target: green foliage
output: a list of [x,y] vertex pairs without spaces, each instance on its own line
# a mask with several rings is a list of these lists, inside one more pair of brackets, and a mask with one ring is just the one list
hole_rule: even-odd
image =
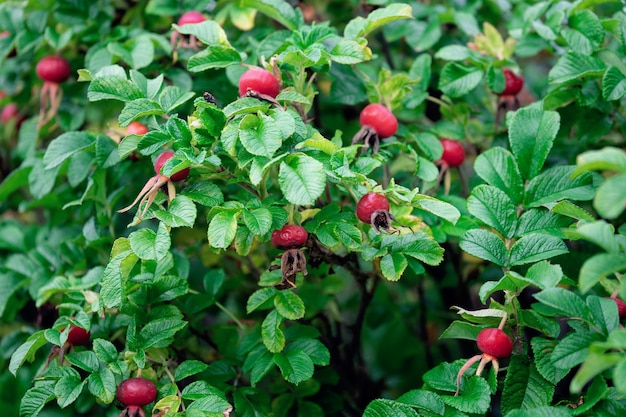
[[[623,28],[626,16],[618,3],[576,2],[453,3],[449,2],[301,2],[297,7],[284,0],[150,0],[146,2],[61,2],[0,3],[0,208],[0,311],[3,354],[0,403],[6,415],[45,416],[119,415],[116,387],[125,379],[140,375],[158,386],[158,398],[143,411],[154,416],[451,416],[613,416],[626,414],[626,336],[614,298],[626,299],[626,226],[626,154],[624,146],[626,75]],[[367,103],[380,103],[391,110],[400,124],[395,135],[383,139],[357,121],[359,112]],[[276,98],[254,90],[238,96],[238,79],[248,67],[263,67],[276,77],[281,89]],[[500,327],[513,341],[513,355],[503,359],[479,353],[473,342],[482,329]],[[66,58],[72,69],[70,80],[51,87],[36,76],[36,62],[52,53]],[[301,225],[309,235],[303,247],[275,248],[271,236],[286,224]],[[370,223],[356,217],[356,204],[368,191],[385,195],[390,211],[375,211]],[[458,167],[448,166],[441,138],[454,139],[464,147],[465,161]],[[502,95],[507,83],[503,67],[524,76],[524,89],[516,96]],[[177,25],[179,16],[193,9],[207,18],[202,23]],[[76,347],[69,333],[77,326],[89,332],[90,342]],[[160,168],[153,165],[165,149],[174,153]],[[138,121],[148,129],[146,134],[131,130]]]

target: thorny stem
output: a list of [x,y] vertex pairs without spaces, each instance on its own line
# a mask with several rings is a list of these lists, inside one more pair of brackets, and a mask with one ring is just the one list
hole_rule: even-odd
[[233,313],[224,306],[224,305],[217,301],[215,301],[215,305],[233,320],[238,327],[242,330],[246,329],[245,328],[245,327]]

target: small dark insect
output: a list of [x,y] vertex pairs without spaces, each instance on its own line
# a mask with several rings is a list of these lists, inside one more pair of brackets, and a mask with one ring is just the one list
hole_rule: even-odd
[[218,106],[218,103],[216,99],[210,92],[206,91],[203,93],[203,97],[206,102],[213,104],[217,106]]

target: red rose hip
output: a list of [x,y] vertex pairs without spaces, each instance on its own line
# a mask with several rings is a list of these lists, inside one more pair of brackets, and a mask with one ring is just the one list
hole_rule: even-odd
[[90,332],[80,327],[76,326],[71,328],[68,335],[67,342],[68,343],[73,346],[83,346],[88,344],[90,340]]
[[461,143],[458,141],[442,138],[440,141],[443,147],[443,153],[440,161],[444,163],[450,167],[455,167],[460,166],[463,162],[465,158],[465,152]]
[[67,80],[71,74],[71,68],[67,60],[59,56],[48,56],[41,59],[36,66],[36,72],[39,78],[46,82],[56,83],[58,84]]
[[616,304],[617,305],[619,318],[622,319],[626,317],[626,303],[622,300],[618,298],[614,297],[610,297],[609,299],[613,300]]
[[356,211],[357,216],[362,222],[371,223],[373,214],[379,211],[389,212],[390,208],[390,204],[385,196],[381,194],[371,192],[364,195],[357,204]]
[[142,123],[136,121],[132,121],[127,127],[126,130],[126,134],[129,135],[133,134],[138,135],[140,136],[145,134],[148,132],[148,128]]
[[116,393],[118,401],[126,407],[142,407],[154,401],[157,395],[157,390],[155,385],[150,380],[138,377],[136,378],[131,378],[124,381],[118,385]]
[[238,88],[240,96],[245,96],[249,90],[275,98],[280,93],[280,85],[278,79],[270,72],[264,69],[258,68],[252,68],[244,73],[240,78]]
[[180,26],[187,24],[195,24],[203,22],[206,20],[205,16],[201,13],[197,11],[191,11],[184,13],[179,19],[177,23]]
[[284,250],[300,248],[305,244],[308,238],[308,233],[302,226],[294,225],[285,225],[279,230],[275,230],[272,232],[271,239],[272,245],[278,249]]
[[517,75],[511,70],[507,68],[503,68],[503,73],[505,77],[505,87],[503,91],[498,95],[516,95],[523,89],[524,79],[522,75]]
[[395,134],[398,127],[398,122],[396,118],[389,109],[383,105],[378,103],[373,103],[366,106],[360,113],[360,124],[363,126],[368,126],[372,128],[380,138],[386,138]]
[[4,108],[3,106],[0,116],[0,120],[5,124],[9,122],[10,120],[17,119],[19,112],[19,111],[18,107],[16,103],[8,103]]
[[488,328],[482,330],[478,335],[477,340],[477,344],[480,351],[495,358],[505,358],[511,355],[513,348],[513,343],[510,337],[502,330],[498,328]]
[[[159,155],[155,161],[154,166],[156,174],[160,175],[162,167],[164,166],[166,162],[174,156],[174,151],[165,151]],[[186,168],[182,170],[173,174],[170,178],[171,181],[176,182],[183,180],[189,175],[190,169]]]

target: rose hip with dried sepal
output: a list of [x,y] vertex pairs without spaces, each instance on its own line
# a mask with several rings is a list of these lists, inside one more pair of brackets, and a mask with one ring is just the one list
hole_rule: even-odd
[[69,62],[60,56],[53,55],[42,58],[36,65],[36,71],[37,75],[44,83],[40,94],[40,114],[38,124],[39,128],[56,116],[61,102],[62,92],[60,88],[60,84],[68,80],[71,75],[71,68]]
[[362,128],[353,136],[352,145],[362,141],[369,147],[373,149],[374,153],[378,152],[381,140],[394,135],[397,131],[398,127],[398,123],[397,119],[387,107],[379,103],[370,103],[361,111],[359,120]]
[[137,219],[134,225],[140,222],[155,199],[162,186],[167,185],[168,198],[170,202],[176,197],[176,190],[172,182],[181,181],[189,176],[190,168],[185,168],[173,174],[169,177],[161,174],[161,170],[165,163],[174,156],[174,151],[165,150],[155,159],[154,166],[156,175],[148,180],[133,202],[128,206],[117,211],[120,213],[126,212],[139,203],[139,210]]
[[278,79],[271,72],[261,68],[251,68],[242,74],[239,80],[238,87],[240,97],[249,96],[265,99],[271,101],[276,98],[280,91],[280,84]]
[[271,237],[272,246],[285,251],[281,256],[281,267],[282,280],[278,287],[295,287],[296,273],[301,272],[307,276],[307,264],[305,254],[299,249],[306,244],[308,237],[308,232],[302,226],[301,225],[284,225],[280,230],[273,230]]
[[[179,48],[183,48],[198,49],[198,40],[195,35],[185,35],[180,33],[176,30],[173,30],[170,39],[170,43],[174,56],[174,60],[177,61],[177,52]],[[203,14],[197,11],[188,11],[182,15],[177,22],[178,27],[182,26],[201,23],[207,20]]]
[[397,230],[391,227],[391,222],[396,220],[390,212],[390,205],[387,197],[382,194],[372,192],[368,192],[359,199],[356,208],[356,215],[361,221],[372,225],[377,232],[394,232]]
[[476,340],[478,348],[482,353],[471,358],[462,366],[457,375],[456,383],[457,387],[455,396],[459,395],[462,376],[474,363],[479,362],[476,373],[476,375],[481,375],[487,363],[491,363],[496,376],[499,370],[499,363],[498,359],[506,358],[510,356],[514,347],[512,339],[502,330],[506,322],[507,316],[505,315],[497,328],[486,328],[481,330],[478,335]]
[[126,408],[120,413],[119,417],[145,417],[145,412],[142,407],[156,400],[157,394],[157,390],[154,383],[144,378],[136,377],[122,381],[117,387],[116,394],[118,401]]

